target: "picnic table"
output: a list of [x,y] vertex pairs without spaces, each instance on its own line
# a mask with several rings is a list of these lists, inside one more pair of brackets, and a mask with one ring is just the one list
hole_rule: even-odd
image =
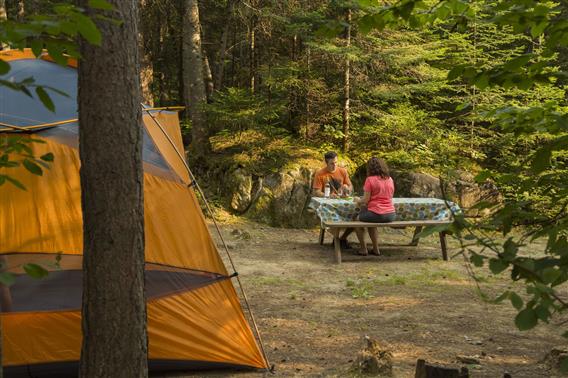
[[[453,214],[460,212],[459,206],[454,203],[435,198],[392,198],[396,213],[395,221],[388,223],[369,223],[356,221],[360,208],[352,199],[336,199],[316,197],[312,197],[308,207],[314,210],[321,222],[320,244],[323,244],[326,230],[330,231],[334,237],[336,263],[341,263],[341,250],[339,240],[340,229],[364,227],[392,227],[396,228],[415,227],[415,231],[410,245],[418,246],[418,235],[423,227],[448,224],[453,221]],[[439,235],[443,259],[448,260],[445,237],[445,232],[441,231]]]

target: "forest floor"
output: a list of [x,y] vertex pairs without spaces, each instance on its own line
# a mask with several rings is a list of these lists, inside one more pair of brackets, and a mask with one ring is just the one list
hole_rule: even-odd
[[[229,373],[213,372],[206,376],[260,377],[265,376],[338,376],[355,376],[350,369],[359,352],[365,345],[364,336],[372,337],[393,354],[393,373],[395,377],[413,377],[417,358],[432,363],[455,367],[467,366],[472,377],[502,377],[505,371],[513,377],[549,377],[555,375],[543,358],[553,347],[566,345],[558,319],[548,325],[540,325],[533,330],[521,332],[514,325],[515,310],[508,301],[495,305],[482,300],[475,281],[469,276],[462,255],[454,256],[448,263],[442,260],[437,236],[429,236],[416,248],[382,247],[383,256],[357,256],[352,252],[343,253],[344,262],[340,265],[333,264],[333,250],[328,233],[325,245],[318,245],[318,229],[286,229],[274,228],[229,216],[220,226],[237,268],[259,326],[270,362],[275,365],[275,375],[259,372]],[[496,277],[486,268],[479,268],[475,270],[482,291],[492,297],[511,287],[523,296],[523,285],[510,283],[507,272]],[[411,230],[384,229],[380,234],[381,243],[407,243],[411,238]],[[473,357],[480,363],[466,364],[458,362],[457,356]],[[449,238],[451,256],[457,252],[458,242]],[[532,245],[531,250],[542,249],[540,245]],[[216,231],[212,226],[211,231],[218,242]]]

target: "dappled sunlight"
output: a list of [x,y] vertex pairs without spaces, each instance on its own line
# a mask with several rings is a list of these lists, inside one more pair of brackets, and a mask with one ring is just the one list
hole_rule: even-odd
[[423,303],[423,300],[415,298],[404,296],[378,296],[373,298],[365,299],[355,299],[351,301],[350,305],[356,307],[369,307],[375,309],[387,311],[394,310],[399,310],[403,308],[407,308],[419,305]]
[[[233,254],[247,290],[272,362],[277,364],[277,375],[294,376],[345,376],[357,354],[365,345],[363,337],[368,334],[393,351],[395,376],[407,377],[413,374],[417,358],[449,366],[461,366],[456,360],[456,355],[479,356],[481,366],[471,371],[482,376],[498,376],[503,371],[519,372],[513,376],[533,377],[532,371],[541,372],[536,364],[546,349],[563,341],[553,327],[544,326],[523,334],[513,327],[514,308],[508,303],[497,306],[483,302],[477,293],[475,282],[468,274],[461,258],[446,262],[436,258],[414,259],[421,250],[406,252],[399,258],[377,257],[362,259],[345,253],[350,259],[339,265],[333,264],[332,247],[317,245],[317,231],[286,230],[244,223],[238,226],[251,234],[252,239],[237,241],[243,248]],[[486,270],[480,270],[482,288],[490,283],[491,290],[506,287],[506,275],[492,275]],[[228,225],[224,231],[230,233],[234,226]]]

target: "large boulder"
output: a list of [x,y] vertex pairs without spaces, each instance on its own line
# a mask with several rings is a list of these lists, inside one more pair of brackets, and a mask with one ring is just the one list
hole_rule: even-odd
[[[495,187],[489,183],[480,185],[475,182],[473,175],[467,172],[458,172],[456,176],[444,183],[444,191],[442,188],[440,179],[426,173],[392,171],[392,176],[395,183],[396,190],[395,197],[425,197],[444,198],[444,195],[459,204],[461,208],[467,211],[474,205],[482,200],[498,200],[499,194]],[[468,215],[477,215],[477,212],[471,211]]]
[[230,208],[237,213],[245,214],[274,226],[297,227],[310,227],[317,224],[317,220],[314,214],[307,209],[310,198],[312,174],[312,170],[302,167],[280,172],[271,173],[263,177],[257,176],[240,169],[227,173],[225,182],[229,184],[227,189]]
[[439,179],[433,176],[427,174],[411,172],[401,172],[393,171],[392,176],[395,183],[396,192],[395,193],[395,197],[427,197],[442,198],[442,192]]
[[229,189],[229,199],[231,208],[239,213],[243,213],[247,211],[251,203],[253,183],[252,176],[242,169],[240,168],[229,174],[226,181]]

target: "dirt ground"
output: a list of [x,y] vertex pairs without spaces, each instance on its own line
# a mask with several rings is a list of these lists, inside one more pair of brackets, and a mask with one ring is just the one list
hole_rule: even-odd
[[[301,230],[281,229],[233,218],[221,224],[221,229],[237,268],[259,326],[270,362],[275,365],[274,375],[261,372],[229,373],[213,373],[207,375],[244,377],[281,376],[342,377],[355,375],[350,369],[359,352],[365,345],[364,336],[370,336],[393,353],[393,372],[395,377],[413,377],[417,358],[423,358],[428,362],[454,367],[467,366],[472,377],[502,377],[506,371],[513,377],[549,377],[555,375],[542,360],[553,347],[567,344],[560,335],[563,327],[557,318],[554,324],[540,325],[531,331],[519,332],[513,322],[515,311],[509,302],[495,305],[482,300],[474,280],[468,275],[462,256],[454,256],[448,263],[442,260],[437,236],[431,236],[421,241],[417,248],[382,246],[382,256],[357,256],[352,252],[343,253],[344,262],[340,265],[333,264],[333,249],[327,234],[325,246],[318,245],[318,229]],[[487,269],[478,269],[476,274],[481,280],[480,287],[485,294],[494,295],[511,286],[506,275],[492,276]],[[382,244],[409,243],[412,231],[384,229],[380,235]],[[479,363],[464,364],[457,361],[457,355],[475,358]],[[457,242],[449,238],[450,255],[456,254]],[[516,285],[512,288],[522,295],[522,285]],[[215,228],[211,227],[212,233],[218,242]]]

